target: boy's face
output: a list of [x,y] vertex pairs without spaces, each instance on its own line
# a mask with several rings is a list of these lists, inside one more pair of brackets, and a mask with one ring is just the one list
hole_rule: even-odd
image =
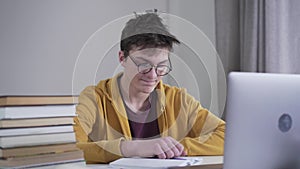
[[140,50],[134,49],[129,52],[129,56],[126,59],[122,64],[124,66],[124,70],[125,78],[127,78],[130,88],[134,90],[133,91],[137,92],[141,92],[146,94],[150,94],[155,88],[159,82],[162,78],[162,76],[158,76],[156,72],[155,67],[152,67],[152,70],[149,72],[144,74],[138,72],[138,66],[136,65],[144,65],[149,64],[153,66],[163,65],[168,66],[170,67],[169,56],[169,50],[166,48],[147,48]]

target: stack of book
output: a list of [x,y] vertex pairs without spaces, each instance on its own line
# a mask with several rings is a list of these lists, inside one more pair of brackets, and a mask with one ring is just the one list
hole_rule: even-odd
[[78,101],[76,96],[2,96],[0,99],[0,167],[27,167],[63,163],[83,160],[83,153],[76,146],[75,134],[73,128],[73,118],[76,112],[75,107]]

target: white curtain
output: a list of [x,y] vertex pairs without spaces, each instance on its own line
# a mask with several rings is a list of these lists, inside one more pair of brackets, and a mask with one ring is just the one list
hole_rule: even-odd
[[235,71],[268,72],[275,73],[300,73],[300,0],[215,0],[216,8],[216,40],[217,50],[222,61],[226,72]]

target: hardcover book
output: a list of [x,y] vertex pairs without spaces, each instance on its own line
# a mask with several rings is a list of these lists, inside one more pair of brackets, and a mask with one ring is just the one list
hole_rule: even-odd
[[31,135],[42,134],[58,133],[73,132],[73,126],[71,125],[66,125],[62,126],[55,126],[37,127],[17,128],[14,128],[0,129],[0,137],[13,136]]
[[48,126],[67,125],[71,125],[75,122],[73,122],[73,117],[49,117],[47,118],[38,118],[20,119],[4,119],[0,120],[0,128],[10,128],[27,127],[31,127]]
[[0,107],[0,119],[14,119],[31,118],[35,118],[54,117],[58,117],[75,116],[76,106],[77,105],[48,105],[46,106],[28,106],[8,107]]
[[75,133],[74,132],[70,132],[68,133],[62,133],[44,134],[32,135],[16,136],[12,136],[0,137],[0,147],[3,148],[21,147],[26,146],[30,146],[43,145],[52,144],[69,143],[76,142],[75,135]]
[[7,148],[0,148],[0,158],[19,157],[25,156],[29,156],[43,154],[55,153],[71,151],[80,150],[76,147],[76,143],[66,143],[64,144],[60,144],[46,145],[42,145],[25,147]]
[[83,155],[82,151],[77,150],[79,151],[74,151],[58,153],[43,154],[39,155],[32,156],[16,157],[0,159],[0,166],[3,167],[23,168],[31,167],[35,167],[43,165],[48,165],[62,163],[79,161],[83,161]]
[[51,105],[56,104],[54,105],[61,104],[77,104],[78,102],[78,96],[0,96],[0,106],[11,106],[30,105]]

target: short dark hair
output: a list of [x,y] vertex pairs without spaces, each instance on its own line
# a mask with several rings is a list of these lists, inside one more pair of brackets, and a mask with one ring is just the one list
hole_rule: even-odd
[[162,19],[158,15],[156,11],[154,12],[148,12],[144,14],[139,15],[135,13],[136,17],[127,21],[126,25],[122,31],[120,46],[121,49],[124,53],[125,58],[129,55],[129,51],[136,47],[140,49],[151,48],[168,48],[170,51],[173,47],[173,43],[179,44],[180,43],[175,36],[170,33],[166,27],[162,22]]

